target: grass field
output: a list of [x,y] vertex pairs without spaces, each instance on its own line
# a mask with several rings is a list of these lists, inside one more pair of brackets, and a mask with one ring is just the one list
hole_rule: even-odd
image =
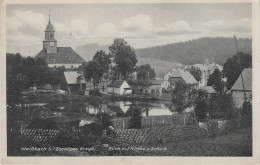
[[172,142],[157,145],[153,146],[142,146],[147,147],[151,148],[154,147],[162,148],[166,147],[167,149],[163,151],[142,151],[138,153],[132,152],[134,153],[125,153],[128,155],[151,156],[252,156],[252,129],[250,126],[249,128],[238,130],[228,134],[222,135],[212,138],[198,139],[189,141],[185,141],[177,143],[170,143]]

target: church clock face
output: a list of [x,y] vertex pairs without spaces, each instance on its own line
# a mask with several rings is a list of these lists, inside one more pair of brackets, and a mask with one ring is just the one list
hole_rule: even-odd
[[50,42],[50,46],[53,47],[54,46],[54,42]]

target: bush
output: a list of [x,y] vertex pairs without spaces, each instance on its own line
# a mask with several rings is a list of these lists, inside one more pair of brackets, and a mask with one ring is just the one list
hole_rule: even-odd
[[57,123],[49,119],[43,119],[37,118],[32,121],[31,122],[28,127],[30,129],[58,129],[58,127]]
[[235,108],[233,100],[231,96],[232,95],[230,95],[223,93],[219,93],[221,94],[216,94],[210,97],[209,102],[209,112],[210,118],[216,119],[219,118],[230,120],[229,119],[237,118],[238,117],[236,112],[236,108]]
[[243,104],[241,111],[241,116],[244,117],[248,116],[252,116],[252,103],[249,101],[245,101]]
[[129,128],[133,128],[136,129],[141,128],[141,113],[140,109],[139,109],[136,107],[130,107],[133,108],[133,112],[130,119]]
[[94,123],[86,125],[85,126],[81,128],[77,131],[72,131],[68,129],[62,131],[57,138],[53,141],[53,145],[55,146],[62,147],[91,147],[95,145],[100,144],[100,140],[103,133],[102,125],[97,123]]
[[205,101],[196,101],[195,104],[195,109],[196,117],[197,115],[198,119],[202,120],[200,119],[206,119],[207,117],[208,110],[206,109],[208,109],[207,104]]

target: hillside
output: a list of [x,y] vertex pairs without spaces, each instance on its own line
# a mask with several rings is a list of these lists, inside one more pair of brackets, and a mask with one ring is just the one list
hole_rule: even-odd
[[[214,60],[215,58],[215,62],[221,65],[223,65],[228,58],[236,54],[236,49],[234,39],[232,38],[216,37],[218,38],[202,38],[185,42],[164,45],[140,49],[136,49],[136,53],[138,60],[137,65],[140,65],[149,63],[155,70],[157,76],[161,77],[171,68],[175,66],[183,64],[187,64],[204,63],[205,59]],[[88,44],[77,48],[76,51],[81,57],[87,61],[91,60],[97,51],[102,49],[107,53],[109,53],[108,45],[104,45],[100,46],[97,44]],[[252,43],[250,39],[239,38],[238,41],[238,50],[247,53],[251,55],[252,49]]]
[[95,43],[91,43],[93,44],[88,44],[81,46],[77,48],[76,49],[75,51],[84,59],[87,61],[92,60],[92,59],[96,52],[100,50],[104,50],[107,53],[109,53],[109,48],[108,50],[109,45],[103,45],[101,46]]
[[[204,63],[205,59],[209,59],[215,60],[216,63],[223,65],[226,60],[230,57],[236,54],[235,42],[233,38],[227,38],[219,37],[215,38],[202,38],[185,42],[171,44],[135,50],[138,57],[147,58],[153,58],[173,62],[178,62],[183,64],[187,64]],[[250,39],[239,38],[238,41],[238,50],[251,55],[252,49],[252,43]]]

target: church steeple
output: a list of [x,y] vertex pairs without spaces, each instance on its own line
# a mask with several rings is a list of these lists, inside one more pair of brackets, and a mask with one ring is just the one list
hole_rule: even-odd
[[47,53],[47,54],[56,53],[57,53],[57,42],[54,37],[55,31],[53,26],[50,21],[50,12],[49,14],[49,21],[46,27],[45,32],[45,40],[43,42],[43,48],[46,49]]

